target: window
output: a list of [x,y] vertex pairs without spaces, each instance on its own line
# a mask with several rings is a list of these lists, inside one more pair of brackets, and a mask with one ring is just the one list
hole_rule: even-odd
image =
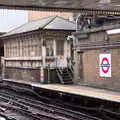
[[53,40],[48,40],[50,41],[46,41],[46,56],[53,56]]
[[57,55],[64,55],[64,41],[60,40],[57,40],[56,43],[56,51]]

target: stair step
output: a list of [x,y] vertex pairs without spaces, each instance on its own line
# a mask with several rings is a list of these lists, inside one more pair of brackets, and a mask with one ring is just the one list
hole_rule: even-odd
[[73,81],[66,81],[68,82],[64,82],[64,84],[73,84]]
[[62,75],[63,78],[70,78],[71,80],[72,76],[68,75]]
[[62,76],[63,79],[71,79],[71,77],[67,76]]
[[57,70],[58,77],[60,77],[59,80],[60,78],[60,83],[63,84],[73,84],[71,73],[72,72],[69,72],[68,68],[63,69],[59,68],[55,70]]
[[62,75],[69,75],[69,73],[62,73]]
[[69,79],[66,79],[62,81],[64,82],[73,81]]

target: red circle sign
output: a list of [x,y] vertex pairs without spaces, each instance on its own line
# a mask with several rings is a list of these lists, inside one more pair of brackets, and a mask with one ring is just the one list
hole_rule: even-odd
[[108,73],[110,66],[108,58],[104,57],[102,60],[101,65],[102,70],[104,73]]

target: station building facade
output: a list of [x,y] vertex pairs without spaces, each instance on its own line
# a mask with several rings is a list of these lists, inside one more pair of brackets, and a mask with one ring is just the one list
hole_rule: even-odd
[[[120,33],[112,34],[108,34],[107,31],[110,30],[120,28],[120,24],[118,23],[116,24],[109,24],[94,28],[90,29],[86,29],[72,33],[74,40],[74,55],[75,67],[74,65],[75,78],[74,82],[81,85],[85,85],[103,88],[111,89],[115,89],[120,90],[120,48]],[[106,62],[103,64],[107,66],[102,66],[101,65],[100,61],[100,57],[101,53],[103,55],[108,54],[112,57],[110,59],[111,63],[111,69],[109,66],[108,67]],[[103,71],[108,71],[106,70],[107,68],[109,73],[110,70],[111,74],[110,72],[111,75],[107,77],[105,76],[101,76],[100,73],[101,66],[103,69]]]
[[[120,55],[120,36],[119,32],[115,34],[108,34],[107,31],[110,30],[120,28],[119,22],[113,24],[109,24],[90,29],[90,28],[83,29],[82,31],[76,31],[75,33],[76,26],[74,22],[71,22],[60,17],[48,17],[36,21],[30,22],[5,34],[2,38],[4,42],[4,51],[5,53],[3,61],[3,78],[12,79],[28,80],[35,81],[40,80],[41,71],[40,67],[49,67],[51,72],[53,71],[52,75],[55,79],[50,82],[57,82],[56,67],[64,67],[62,68],[68,67],[68,63],[67,59],[72,60],[74,70],[74,83],[80,85],[85,85],[103,88],[114,89],[120,89],[120,80],[119,82],[120,74],[120,63],[119,59]],[[100,76],[100,67],[101,69],[100,56],[102,54],[109,54],[111,58],[111,76],[107,77],[103,76]],[[72,39],[66,40],[72,33]]]
[[[28,80],[35,81],[39,81],[40,79],[41,71],[41,67],[45,68],[49,66],[49,70],[53,71],[52,75],[55,75],[54,70],[56,67],[56,65],[60,67],[66,67],[67,63],[67,58],[71,56],[71,45],[70,41],[67,41],[67,36],[71,34],[71,32],[75,32],[75,23],[67,20],[63,18],[55,16],[51,16],[38,20],[29,22],[9,32],[2,36],[3,42],[4,40],[4,44],[3,73],[3,78],[8,79]],[[46,76],[41,76],[44,77]]]

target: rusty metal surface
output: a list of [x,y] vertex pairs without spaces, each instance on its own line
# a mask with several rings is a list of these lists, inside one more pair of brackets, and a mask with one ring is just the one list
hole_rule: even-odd
[[13,8],[17,7],[22,9],[25,8],[33,8],[50,9],[55,9],[57,8],[58,10],[63,9],[78,10],[85,9],[83,8],[88,9],[96,9],[107,10],[105,9],[114,10],[120,10],[120,0],[0,0],[0,7],[2,8],[15,7]]

